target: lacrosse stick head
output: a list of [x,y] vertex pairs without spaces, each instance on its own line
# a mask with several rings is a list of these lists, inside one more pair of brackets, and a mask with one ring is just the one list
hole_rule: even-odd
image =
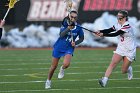
[[19,1],[20,0],[9,0],[9,6],[8,4],[9,8],[14,8],[15,3]]
[[72,0],[64,0],[64,1],[66,4],[66,9],[69,13],[70,12],[72,8],[72,3],[73,5]]

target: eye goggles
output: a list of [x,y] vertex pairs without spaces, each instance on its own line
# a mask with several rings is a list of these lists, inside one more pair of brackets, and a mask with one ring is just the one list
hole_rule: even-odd
[[69,16],[72,18],[77,19],[77,16]]
[[119,20],[121,20],[125,17],[123,16],[117,16],[118,21]]

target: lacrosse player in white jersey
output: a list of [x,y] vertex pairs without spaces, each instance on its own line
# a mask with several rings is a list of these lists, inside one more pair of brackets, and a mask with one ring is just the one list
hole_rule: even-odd
[[136,51],[136,43],[134,37],[135,37],[133,31],[132,26],[129,24],[128,19],[128,12],[126,10],[122,10],[118,12],[117,19],[118,19],[118,23],[111,28],[107,29],[101,30],[98,31],[97,35],[101,37],[103,36],[108,37],[113,37],[118,36],[119,41],[117,47],[115,52],[114,50],[114,56],[113,54],[112,60],[110,64],[107,69],[103,78],[99,80],[99,84],[103,87],[105,87],[109,78],[109,77],[111,74],[113,70],[114,70],[118,63],[120,63],[121,59],[123,61],[122,68],[122,72],[123,74],[127,73],[128,77],[128,80],[131,80],[133,76],[131,63],[133,63],[131,62],[135,59]]

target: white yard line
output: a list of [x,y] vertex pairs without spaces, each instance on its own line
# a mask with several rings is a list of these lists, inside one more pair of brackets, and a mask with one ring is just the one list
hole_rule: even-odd
[[[42,63],[35,62],[31,63],[30,61],[30,63],[26,62],[22,63],[8,64],[5,64],[1,63],[0,66],[3,65],[1,66],[5,65],[3,66],[9,65],[13,66],[20,65],[27,65],[38,64],[42,65],[40,64],[51,64],[51,60],[50,62],[46,61],[47,62],[40,62]],[[90,64],[91,63],[91,64],[98,63],[96,64],[108,63],[106,62],[97,62],[99,63],[96,62],[72,62],[72,64],[88,64],[86,63]],[[17,62],[18,62],[18,61],[17,60]]]
[[140,89],[140,87],[112,87],[100,88],[96,87],[98,88],[86,88],[72,89],[50,89],[46,90],[48,89],[44,90],[46,89],[42,90],[12,90],[4,91],[0,91],[0,92],[5,93],[19,92],[38,92],[51,91],[65,91],[78,90],[101,90],[99,89],[105,90],[118,89]]
[[45,62],[47,63],[43,62],[39,63],[35,62],[34,63],[30,63],[26,62],[28,63],[21,63],[9,64],[0,64],[0,66],[17,66],[21,65],[19,66],[26,65],[41,65],[48,64],[52,64],[50,63],[49,63]]
[[46,70],[50,68],[14,68],[16,69],[12,68],[14,69],[10,68],[12,69],[0,69],[0,72],[2,70],[7,71],[18,70],[16,71],[21,70]]
[[[30,81],[16,82],[10,82],[6,81],[8,82],[0,82],[0,84],[20,84],[33,83],[45,83],[45,81]],[[98,81],[98,79],[84,79],[86,80],[82,79],[84,80],[54,80],[54,82],[61,82],[59,81],[64,82],[77,82],[82,81],[80,82],[87,81]],[[122,78],[124,79],[108,79],[111,81],[122,81],[126,80],[127,82],[127,78]],[[140,78],[133,78],[133,80],[140,80]]]
[[[14,70],[18,70],[16,71],[21,70],[48,70],[50,68],[46,67],[47,68],[43,67],[45,68],[0,68],[0,71],[7,71],[11,70],[10,71]],[[89,66],[85,67],[71,67],[73,66],[69,67],[72,69],[83,69],[96,68],[101,68],[101,66],[93,66],[87,67]],[[140,65],[135,65],[132,67],[140,67]],[[106,68],[108,66],[102,66],[102,68]],[[117,66],[120,67],[122,66]]]
[[[39,76],[42,75],[46,75],[46,73],[39,72],[41,73],[37,73],[25,74],[17,75],[19,74],[12,74],[0,75],[1,76],[11,77],[12,76],[30,76],[35,75]],[[79,72],[81,73],[77,72],[78,73],[64,73],[69,75],[76,74],[74,75],[83,74],[88,74],[101,73],[106,73],[104,72]],[[112,73],[121,73],[121,71],[115,71]],[[140,71],[133,71],[133,73],[140,73]]]

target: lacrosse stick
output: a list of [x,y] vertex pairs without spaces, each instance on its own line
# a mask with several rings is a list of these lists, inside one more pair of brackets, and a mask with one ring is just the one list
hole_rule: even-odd
[[[71,13],[72,8],[72,4],[73,4],[72,0],[64,0],[64,1],[66,4],[66,9],[69,15],[70,11]],[[73,35],[71,31],[71,38],[72,42],[74,42]]]
[[20,0],[9,0],[9,4],[8,5],[9,7],[2,21],[4,21],[8,14],[10,10],[10,9],[14,8],[15,3],[19,1]]
[[[70,12],[71,11],[73,6],[72,7],[73,3],[72,0],[64,0],[64,1],[66,4],[66,9],[69,14]],[[96,34],[97,33],[93,31],[86,28],[82,27],[78,25],[74,25],[76,26],[86,30],[87,31],[91,32]],[[72,35],[72,37],[73,37],[73,36]]]
[[72,0],[64,0],[64,1],[66,4],[66,9],[70,14],[71,9],[72,11],[72,7],[73,3]]
[[86,30],[87,31],[91,32],[96,34],[98,32],[93,31],[81,26],[77,25],[74,26],[76,26]]

